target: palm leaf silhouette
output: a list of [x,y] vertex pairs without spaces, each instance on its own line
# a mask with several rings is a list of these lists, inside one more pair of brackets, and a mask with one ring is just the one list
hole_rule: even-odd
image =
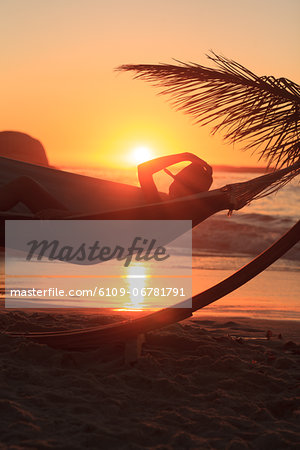
[[184,63],[176,60],[176,65],[165,64],[151,65],[122,65],[116,70],[136,72],[135,78],[139,78],[153,83],[164,89],[159,93],[170,95],[176,108],[192,115],[198,124],[206,124],[214,122],[213,133],[219,130],[225,131],[225,139],[230,142],[245,141],[244,149],[251,149],[259,154],[259,159],[264,158],[269,166],[274,165],[276,169],[285,165],[289,166],[299,161],[300,86],[285,78],[276,79],[272,76],[266,76],[260,77],[238,63],[213,53],[207,57],[216,64],[216,68],[205,67],[195,63]]

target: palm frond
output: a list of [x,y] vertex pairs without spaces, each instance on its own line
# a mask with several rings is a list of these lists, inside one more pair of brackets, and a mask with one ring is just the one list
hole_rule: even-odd
[[300,158],[299,130],[300,122],[300,86],[290,80],[283,78],[277,79],[271,76],[264,76],[260,77],[238,63],[213,53],[207,57],[216,64],[216,68],[205,67],[195,63],[184,63],[177,60],[175,65],[166,64],[150,65],[123,65],[116,69],[122,71],[132,71],[136,72],[135,78],[140,78],[163,88],[160,93],[170,95],[176,108],[192,115],[197,123],[204,124],[214,123],[213,133],[220,130],[225,131],[225,139],[230,142],[246,141],[245,148],[259,153],[259,159],[264,158],[268,165],[273,165],[277,168],[294,164]]

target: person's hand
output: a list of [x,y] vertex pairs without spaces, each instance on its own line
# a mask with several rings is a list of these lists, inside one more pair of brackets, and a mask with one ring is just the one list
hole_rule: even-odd
[[188,152],[186,152],[184,153],[186,160],[193,162],[192,163],[206,164],[206,162],[204,161],[196,155],[192,153]]
[[38,211],[35,215],[36,218],[44,220],[51,219],[61,219],[71,215],[70,211],[65,210],[51,209],[43,209],[45,210]]
[[188,152],[184,152],[183,155],[189,160],[199,159],[197,156],[192,153]]

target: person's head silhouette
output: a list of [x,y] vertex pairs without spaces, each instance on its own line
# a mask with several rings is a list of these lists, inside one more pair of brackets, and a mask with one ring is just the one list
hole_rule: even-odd
[[208,191],[213,181],[211,173],[208,172],[205,166],[201,166],[198,164],[194,164],[192,163],[183,169],[178,173],[174,176],[168,169],[164,169],[166,173],[170,175],[174,180],[171,184],[169,188],[169,194],[171,198],[173,198],[190,195],[197,193]]

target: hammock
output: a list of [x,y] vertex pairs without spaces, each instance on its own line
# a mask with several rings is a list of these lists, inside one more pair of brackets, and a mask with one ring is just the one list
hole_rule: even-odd
[[[21,175],[27,175],[40,182],[54,195],[59,196],[60,200],[67,206],[70,211],[80,211],[80,213],[71,214],[64,219],[101,220],[113,219],[118,220],[192,220],[195,226],[216,212],[228,209],[230,211],[240,209],[254,200],[270,194],[277,190],[300,173],[300,161],[286,168],[263,175],[244,182],[232,184],[214,190],[172,200],[167,200],[159,203],[145,204],[143,200],[143,196],[140,188],[124,184],[107,181],[25,163],[0,157],[0,171],[2,183]],[[0,219],[34,219],[35,217],[22,209],[19,213],[11,212],[0,212]]]
[[[261,272],[279,258],[300,240],[300,221],[291,230],[264,252],[234,274],[207,290],[192,297],[192,309],[182,308],[179,304],[174,307],[167,308],[138,319],[105,326],[61,332],[29,333],[9,333],[10,336],[30,338],[37,342],[68,350],[80,350],[97,348],[103,344],[123,341],[133,342],[136,347],[140,336],[150,330],[157,329],[192,316],[193,312],[219,299],[241,286]],[[300,172],[300,166],[299,162],[292,166],[253,179],[245,182],[228,185],[220,189],[165,202],[91,214],[72,215],[67,219],[95,219],[99,220],[112,219],[193,219],[193,227],[216,212],[225,209],[233,210],[241,208],[255,199],[268,195]],[[32,219],[32,215],[25,215],[13,213],[3,213],[2,218],[12,218]]]

